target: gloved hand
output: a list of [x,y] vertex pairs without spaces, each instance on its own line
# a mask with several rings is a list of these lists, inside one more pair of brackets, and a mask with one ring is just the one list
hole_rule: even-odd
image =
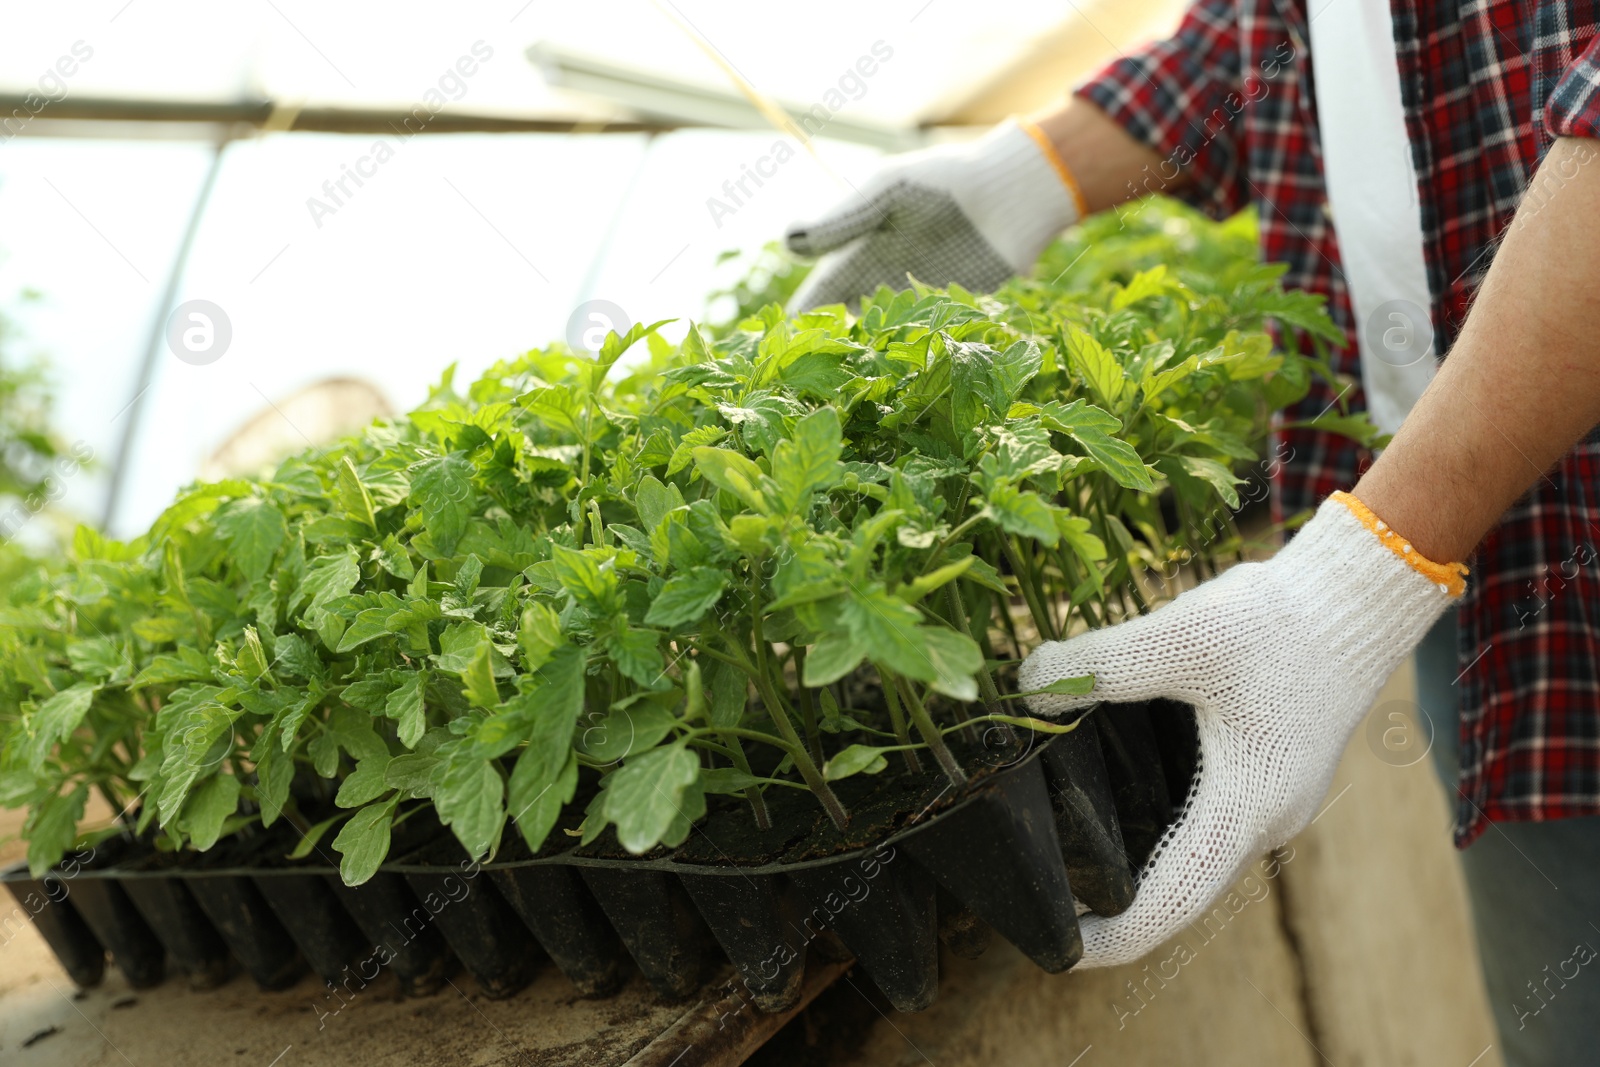
[[884,284],[897,289],[906,288],[908,272],[923,283],[942,287],[954,282],[974,291],[990,292],[1014,275],[1028,270],[1051,239],[1081,216],[1081,200],[1066,170],[1035,126],[1006,122],[973,143],[933,147],[892,158],[877,174],[820,218],[791,227],[786,237],[789,250],[804,256],[825,255],[792,298],[791,310],[800,311],[824,304],[853,301]]
[[1262,851],[1281,845],[1308,824],[1326,793],[1346,743],[1385,680],[1463,590],[1464,566],[1429,563],[1353,497],[1335,493],[1284,550],[1267,562],[1238,565],[1142,618],[1039,647],[1022,665],[1018,682],[1025,693],[1065,677],[1094,674],[1095,688],[1088,697],[1041,695],[1027,698],[1035,715],[1052,716],[1099,701],[1132,702],[1165,696],[1194,706],[1201,757],[1187,803],[1144,869],[1133,905],[1115,918],[1083,917],[1084,966],[1116,965],[1138,959],[1172,937],[1207,909]]

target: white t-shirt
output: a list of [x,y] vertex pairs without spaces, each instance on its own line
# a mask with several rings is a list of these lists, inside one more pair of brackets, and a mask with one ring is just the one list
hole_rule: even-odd
[[1356,321],[1363,384],[1372,421],[1387,433],[1397,429],[1437,369],[1414,166],[1401,103],[1399,75],[1388,0],[1326,0],[1314,11],[1309,25],[1312,65],[1328,199]]

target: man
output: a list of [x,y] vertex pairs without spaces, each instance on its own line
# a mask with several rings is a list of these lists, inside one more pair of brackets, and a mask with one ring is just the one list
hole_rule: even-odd
[[[1097,677],[1093,698],[1034,697],[1035,712],[1056,715],[1087,702],[1175,697],[1196,707],[1203,764],[1184,812],[1143,873],[1136,901],[1123,916],[1085,920],[1086,965],[1126,963],[1155,948],[1208,906],[1259,852],[1302,830],[1318,808],[1343,747],[1388,674],[1419,645],[1419,697],[1439,728],[1436,754],[1457,794],[1457,835],[1471,894],[1485,974],[1508,1064],[1592,1060],[1600,1023],[1600,975],[1581,975],[1599,943],[1600,835],[1600,334],[1600,96],[1600,2],[1412,0],[1301,0],[1197,0],[1173,37],[1110,64],[1062,109],[1035,122],[1005,124],[975,143],[899,157],[831,214],[790,231],[791,249],[824,256],[796,298],[801,307],[842,300],[906,278],[985,289],[1028,267],[1056,232],[1084,215],[1149,191],[1178,194],[1220,215],[1258,205],[1264,258],[1289,265],[1286,284],[1324,294],[1352,342],[1333,365],[1362,382],[1342,397],[1397,435],[1374,464],[1345,439],[1304,428],[1281,428],[1280,515],[1320,503],[1315,516],[1271,562],[1239,566],[1142,619],[1039,648],[1022,668],[1025,689],[1086,672]],[[1339,396],[1323,385],[1284,421],[1311,420]]]

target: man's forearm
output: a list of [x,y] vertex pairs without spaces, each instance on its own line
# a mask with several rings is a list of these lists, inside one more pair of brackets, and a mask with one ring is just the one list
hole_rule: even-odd
[[[1141,190],[1140,183],[1147,169],[1160,166],[1161,158],[1155,151],[1133,137],[1097,107],[1079,97],[1074,97],[1062,109],[1035,120],[1074,175],[1089,212],[1099,212],[1129,199]],[[1166,189],[1175,189],[1186,183],[1188,173],[1180,172],[1176,179],[1166,183]]]
[[1442,367],[1382,456],[1360,481],[1354,493],[1426,557],[1440,562],[1464,559],[1515,500],[1600,421],[1600,145],[1588,139],[1560,139],[1553,145],[1497,254],[1463,330]]

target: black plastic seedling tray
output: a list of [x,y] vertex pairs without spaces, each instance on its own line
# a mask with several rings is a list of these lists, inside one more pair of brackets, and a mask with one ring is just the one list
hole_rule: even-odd
[[743,809],[715,809],[683,846],[639,858],[625,854],[608,834],[581,848],[559,832],[538,856],[512,843],[494,863],[474,863],[448,833],[415,819],[377,875],[361,886],[345,886],[326,862],[281,860],[294,841],[272,833],[233,840],[199,858],[164,855],[132,841],[112,846],[97,863],[76,865],[34,880],[20,867],[0,874],[80,986],[98,982],[107,953],[136,987],[160,982],[169,961],[199,989],[225,982],[235,960],[264,989],[284,989],[310,969],[333,985],[363,984],[387,966],[409,996],[436,992],[459,962],[491,997],[513,996],[549,961],[585,995],[604,995],[621,986],[629,958],[662,997],[692,994],[719,954],[735,964],[752,1005],[779,1012],[797,1003],[808,953],[828,960],[851,954],[898,1009],[921,1010],[937,997],[939,943],[961,956],[976,956],[998,932],[1048,972],[1068,970],[1083,953],[1075,897],[1098,914],[1114,914],[1130,904],[1140,853],[1163,833],[1194,772],[1192,725],[1179,712],[1142,706],[1105,708],[1065,736],[1029,735],[992,753],[963,753],[973,779],[959,791],[935,774],[863,777],[838,783],[853,818],[848,831],[835,830],[804,793],[772,797],[773,830],[756,832]]

